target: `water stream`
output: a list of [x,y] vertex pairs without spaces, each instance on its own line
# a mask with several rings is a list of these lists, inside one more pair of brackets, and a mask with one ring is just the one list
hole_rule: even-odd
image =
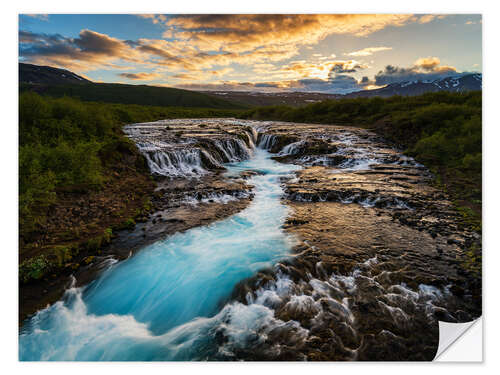
[[[200,360],[221,357],[231,357],[231,353],[249,340],[256,340],[255,333],[258,327],[269,326],[274,319],[272,310],[260,304],[225,303],[238,282],[288,256],[295,240],[281,230],[281,226],[287,215],[287,207],[280,202],[281,194],[280,177],[289,174],[300,167],[274,162],[266,150],[255,149],[251,158],[245,161],[227,165],[228,174],[236,174],[246,169],[260,172],[248,181],[255,186],[255,198],[245,210],[222,221],[176,234],[146,247],[136,255],[107,269],[99,278],[86,287],[68,289],[64,299],[41,311],[24,324],[19,340],[20,360]],[[221,336],[225,336],[224,343],[219,342]]]

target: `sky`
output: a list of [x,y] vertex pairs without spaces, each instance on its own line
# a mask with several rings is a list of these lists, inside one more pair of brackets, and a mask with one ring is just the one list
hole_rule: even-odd
[[456,75],[482,71],[482,23],[480,15],[422,14],[305,14],[299,15],[281,14],[206,15],[94,14],[21,14],[19,18],[19,61],[68,69],[93,81],[176,87],[197,90],[280,91],[296,91],[340,93],[379,88],[391,83],[413,80],[430,80]]

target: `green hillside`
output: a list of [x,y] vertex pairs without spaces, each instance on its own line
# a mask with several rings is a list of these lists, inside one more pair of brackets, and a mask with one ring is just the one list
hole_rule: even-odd
[[108,83],[62,84],[42,84],[20,83],[20,91],[34,91],[40,94],[55,97],[61,97],[65,96],[79,99],[83,101],[128,104],[146,105],[163,107],[167,106],[208,108],[225,109],[237,109],[246,108],[241,104],[235,103],[197,92],[173,88],[151,86]]

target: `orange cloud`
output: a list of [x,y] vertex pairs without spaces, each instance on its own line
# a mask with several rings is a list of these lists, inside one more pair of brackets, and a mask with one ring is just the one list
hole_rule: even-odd
[[390,50],[392,50],[392,47],[369,47],[356,51],[351,52],[346,54],[346,55],[351,56],[361,57],[373,55],[373,53]]
[[421,24],[429,23],[430,22],[436,19],[442,19],[446,17],[446,15],[434,14],[424,14],[426,15],[422,15],[418,18],[418,22]]
[[436,57],[426,57],[424,58],[420,58],[413,64],[417,67],[422,68],[425,70],[432,70],[437,67],[440,63],[440,59]]
[[263,46],[274,45],[286,45],[291,46],[315,44],[330,34],[352,34],[358,36],[364,36],[389,26],[401,26],[415,19],[410,15],[377,14],[373,15],[363,14],[325,14],[281,15],[266,14],[262,15],[183,15],[171,17],[165,24],[168,32],[173,32],[177,38],[188,40],[202,50],[208,51],[221,50],[235,52],[245,52],[254,50]]
[[379,71],[375,76],[375,84],[380,86],[396,82],[415,80],[429,80],[441,78],[448,76],[457,74],[457,70],[455,67],[444,65],[440,65],[440,58],[428,56],[430,57],[426,57],[417,59],[413,66],[408,68],[392,66],[393,65],[387,65],[384,70]]
[[201,78],[198,76],[193,74],[187,73],[179,73],[171,76],[172,78],[184,80],[191,81],[199,80]]
[[158,78],[162,76],[161,75],[157,73],[150,73],[142,72],[140,73],[122,73],[118,74],[119,76],[133,80],[150,81]]

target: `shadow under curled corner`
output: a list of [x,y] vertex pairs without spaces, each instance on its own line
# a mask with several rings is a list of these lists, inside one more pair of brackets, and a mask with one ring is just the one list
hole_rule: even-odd
[[483,362],[482,350],[483,342],[482,328],[483,318],[480,317],[475,320],[464,323],[451,323],[439,321],[439,344],[434,361],[439,362]]

